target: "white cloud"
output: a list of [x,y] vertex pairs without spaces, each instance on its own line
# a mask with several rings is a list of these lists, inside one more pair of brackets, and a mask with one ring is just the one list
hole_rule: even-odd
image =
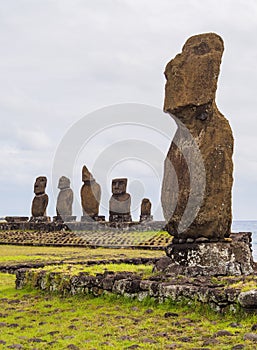
[[[0,62],[0,113],[1,117],[0,142],[1,188],[14,187],[13,177],[21,184],[28,186],[35,176],[42,173],[50,176],[53,157],[56,149],[67,129],[76,121],[91,111],[109,104],[135,102],[153,105],[162,108],[164,93],[164,78],[163,73],[166,63],[180,51],[186,39],[193,34],[212,31],[219,33],[225,41],[225,49],[217,97],[219,108],[231,122],[236,140],[235,156],[237,181],[235,183],[236,212],[247,213],[251,208],[257,195],[257,188],[254,180],[256,168],[256,138],[255,97],[257,74],[256,66],[257,48],[255,44],[257,31],[257,1],[227,0],[222,1],[210,0],[203,1],[197,0],[164,0],[157,2],[153,0],[110,0],[105,2],[98,0],[50,0],[39,1],[29,0],[11,0],[0,2],[0,45],[1,49]],[[248,178],[247,195],[242,196],[239,187]],[[16,201],[21,204],[25,193],[17,190]],[[6,191],[0,200],[6,203]],[[5,205],[5,209],[10,213],[11,209]]]
[[53,144],[47,135],[41,130],[34,130],[18,129],[16,139],[18,143],[19,148],[23,150],[32,150],[36,152],[41,151],[39,152],[50,150],[53,145]]

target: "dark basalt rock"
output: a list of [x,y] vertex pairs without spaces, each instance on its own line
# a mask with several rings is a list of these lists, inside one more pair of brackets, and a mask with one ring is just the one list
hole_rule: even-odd
[[185,275],[190,276],[207,275],[205,276],[234,275],[248,275],[254,273],[254,266],[251,247],[251,233],[240,233],[231,235],[231,239],[224,240],[223,242],[202,242],[179,244],[173,243],[167,246],[166,249],[167,258],[162,258],[155,266],[154,271],[163,271],[164,273]]
[[12,216],[9,216],[5,217],[5,220],[9,223],[18,223],[27,222],[29,218],[30,217],[26,217]]
[[257,290],[252,290],[245,292],[241,292],[238,299],[239,303],[243,308],[250,309],[257,309]]

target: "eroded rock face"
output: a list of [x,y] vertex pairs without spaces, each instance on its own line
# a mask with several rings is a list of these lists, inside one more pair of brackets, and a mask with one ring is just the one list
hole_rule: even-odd
[[64,176],[62,176],[59,180],[58,187],[60,191],[58,195],[56,209],[57,216],[63,217],[64,216],[71,216],[72,214],[73,195],[73,191],[70,187],[70,179]]
[[252,254],[251,233],[239,233],[231,234],[231,237],[223,242],[208,242],[188,244],[189,243],[179,244],[170,244],[165,248],[167,257],[160,259],[155,266],[155,271],[161,271],[165,273],[179,275],[196,276],[205,275],[203,276],[240,275],[249,275],[254,273],[254,264]]
[[166,78],[164,111],[170,114],[174,119],[177,125],[177,131],[172,142],[165,161],[164,174],[162,189],[162,205],[165,218],[167,222],[167,230],[178,239],[205,237],[209,240],[217,241],[229,236],[232,218],[231,211],[231,192],[233,180],[232,174],[233,170],[232,156],[233,150],[233,138],[231,129],[227,120],[219,111],[215,103],[215,97],[221,60],[224,47],[222,39],[214,33],[208,33],[194,36],[188,39],[183,48],[182,52],[167,64],[165,71]]
[[239,303],[243,308],[250,309],[257,309],[257,291],[255,290],[249,290],[251,291],[241,292],[238,299]]
[[46,216],[46,210],[48,203],[48,196],[45,192],[45,190],[47,183],[47,178],[44,176],[39,176],[41,177],[37,177],[34,186],[34,190],[35,196],[32,203],[32,207],[31,209],[33,218],[34,217],[42,217]]
[[112,180],[112,196],[109,202],[109,221],[112,222],[123,222],[132,221],[130,212],[131,202],[131,198],[130,194],[126,192],[127,183],[127,179],[125,178],[118,178]]
[[83,166],[82,171],[82,180],[84,183],[81,189],[81,203],[83,211],[83,215],[86,216],[93,218],[97,217],[99,213],[99,208],[101,197],[101,189],[100,185],[96,182],[92,175],[89,171],[86,166]]

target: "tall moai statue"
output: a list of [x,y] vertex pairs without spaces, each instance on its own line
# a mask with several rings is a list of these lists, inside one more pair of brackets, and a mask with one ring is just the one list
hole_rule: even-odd
[[99,211],[99,207],[101,198],[101,189],[100,185],[96,182],[92,175],[89,171],[86,166],[83,166],[82,171],[82,180],[84,183],[81,189],[81,202],[83,213],[85,219],[90,218],[95,219],[93,220],[98,220]]
[[73,193],[73,192],[70,186],[70,179],[64,176],[62,176],[59,180],[58,185],[58,189],[59,187],[60,191],[57,198],[57,202],[56,209],[57,217],[61,218],[64,220],[68,219],[66,218],[72,216]]
[[153,220],[153,216],[151,214],[151,206],[152,206],[151,202],[148,198],[144,198],[141,203],[141,209],[140,222],[149,221]]
[[232,217],[231,210],[231,194],[233,179],[232,175],[233,169],[232,157],[233,149],[233,135],[229,124],[225,117],[221,114],[216,105],[215,98],[220,67],[224,47],[222,39],[214,33],[208,33],[190,37],[179,54],[167,64],[165,71],[166,78],[164,111],[170,114],[177,124],[177,130],[172,142],[165,161],[162,189],[162,205],[165,218],[167,222],[166,228],[170,234],[174,235],[174,243],[193,242],[197,239],[198,241],[219,241],[230,235]]
[[118,178],[112,180],[112,197],[110,198],[109,205],[109,221],[112,222],[131,222],[132,220],[130,211],[131,203],[131,195],[126,192],[127,182],[127,178]]
[[33,200],[32,205],[31,211],[32,213],[32,217],[36,218],[41,217],[41,218],[45,217],[46,219],[46,210],[48,203],[48,196],[45,192],[46,187],[47,183],[47,179],[45,176],[41,176],[36,178],[36,180],[34,184],[34,190],[35,196]]

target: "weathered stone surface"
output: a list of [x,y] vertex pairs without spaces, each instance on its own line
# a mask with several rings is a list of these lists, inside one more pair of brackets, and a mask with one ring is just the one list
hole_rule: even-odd
[[83,210],[83,215],[89,217],[93,219],[98,216],[99,212],[99,208],[101,197],[101,189],[100,185],[96,182],[92,175],[89,171],[86,166],[83,166],[82,171],[82,180],[84,183],[81,189],[81,203]]
[[164,272],[169,266],[173,264],[173,260],[170,257],[166,256],[158,260],[156,264],[155,263],[154,271],[162,271]]
[[109,221],[112,222],[127,222],[132,221],[130,211],[131,203],[131,199],[130,195],[126,191],[127,183],[127,179],[125,178],[118,178],[112,180],[112,196],[109,202]]
[[42,224],[43,227],[45,223],[46,225],[51,222],[51,218],[48,216],[32,216],[30,219],[30,226],[32,230],[33,228],[33,223],[38,223]]
[[[102,294],[104,290],[135,298],[142,300],[146,297],[152,297],[161,302],[167,299],[171,299],[175,301],[187,300],[192,306],[192,302],[198,301],[202,303],[208,303],[210,307],[214,308],[215,310],[224,312],[230,310],[235,310],[238,305],[239,289],[233,287],[233,294],[228,287],[230,283],[227,278],[219,279],[217,284],[214,279],[207,276],[194,278],[180,277],[175,276],[172,280],[167,276],[164,280],[156,280],[157,276],[151,278],[155,280],[148,280],[142,279],[139,275],[127,272],[122,272],[116,273],[109,271],[99,274],[95,276],[91,276],[86,273],[81,273],[77,276],[65,274],[57,272],[50,273],[46,271],[39,271],[31,266],[32,270],[18,270],[16,276],[16,285],[18,289],[26,287],[28,285],[50,292],[57,292],[64,295],[70,294],[75,295],[80,293],[98,295]],[[94,260],[86,262],[89,265],[98,264]],[[245,281],[244,277],[236,277],[236,281]],[[220,283],[227,281],[226,285]],[[128,258],[123,260],[128,263]],[[136,263],[133,258],[131,263]],[[174,313],[171,317],[177,317]],[[102,260],[100,264],[104,263]],[[107,263],[111,261],[104,261]]]
[[250,309],[257,309],[257,290],[252,290],[245,292],[241,292],[238,299],[239,303],[243,308]]
[[72,223],[76,222],[76,218],[77,218],[76,216],[68,215],[61,215],[63,216],[58,215],[57,216],[53,216],[53,222],[62,222],[60,223],[67,222],[72,222]]
[[[158,231],[163,230],[165,223],[164,221],[144,221],[139,224],[139,222],[106,222],[104,216],[98,216],[93,220],[87,216],[82,216],[80,221],[76,221],[76,216],[65,216],[61,218],[57,216],[53,216],[53,223],[49,224],[50,220],[51,221],[49,217],[37,217],[36,220],[33,216],[29,222],[8,222],[0,223],[0,240],[3,239],[2,232],[3,231],[7,232],[11,230],[38,230],[46,232],[63,230],[74,231],[91,231],[92,233],[98,231],[114,232],[131,232],[135,231],[139,232],[150,231]],[[172,237],[166,238],[160,236],[158,240],[159,244],[162,240],[162,245],[167,244],[172,240]],[[155,247],[156,239],[153,243],[153,248]],[[21,243],[23,240],[22,236],[19,239]],[[68,226],[64,224],[68,222]],[[150,240],[148,244],[152,244]],[[130,215],[128,219],[131,219]],[[34,224],[38,222],[39,224]]]
[[5,217],[5,220],[9,223],[18,223],[27,222],[29,218],[30,217],[26,217],[12,216],[9,216]]
[[164,111],[170,114],[174,119],[177,125],[177,131],[175,135],[165,161],[164,174],[162,189],[162,205],[165,218],[167,222],[167,230],[176,237],[182,239],[204,237],[211,239],[222,239],[229,236],[231,224],[231,190],[233,180],[232,176],[233,166],[232,162],[233,142],[232,132],[228,122],[218,109],[215,103],[215,96],[223,49],[223,41],[219,36],[213,33],[208,33],[194,36],[188,39],[183,48],[182,53],[178,55],[167,64],[165,71],[166,80]]
[[145,215],[150,216],[151,214],[151,207],[152,205],[149,199],[145,198],[142,200],[141,207],[141,215]]
[[[220,312],[235,311],[239,303],[240,288],[229,287],[232,283],[245,281],[245,277],[237,276],[230,280],[223,278],[215,279],[209,276],[201,276],[193,277],[164,275],[160,274],[154,275],[148,279],[144,279],[137,274],[129,272],[117,272],[106,271],[102,274],[91,276],[83,272],[76,275],[56,272],[49,272],[45,270],[38,271],[34,269],[30,270],[16,270],[16,289],[25,288],[27,285],[50,292],[57,292],[63,295],[74,295],[82,293],[86,294],[101,295],[106,291],[142,300],[149,296],[157,301],[162,302],[168,299],[176,301],[186,300],[190,303],[197,301],[202,303],[206,303],[215,310]],[[115,263],[129,263],[136,264],[147,263],[146,259],[118,259]],[[92,260],[85,263],[88,265],[114,263],[115,259],[111,260],[99,261]],[[213,335],[215,336],[224,336],[223,331]],[[168,314],[164,317],[176,317],[176,314]],[[236,328],[241,326],[235,323]],[[238,283],[240,284],[242,289],[242,283]],[[234,327],[232,324],[228,326]]]
[[32,209],[31,209],[33,218],[34,217],[41,217],[46,216],[46,210],[48,203],[48,196],[45,192],[45,190],[47,183],[47,178],[44,176],[39,176],[41,177],[37,177],[34,186],[34,190],[35,196],[32,203]]
[[247,333],[245,334],[243,339],[245,340],[254,341],[252,342],[257,342],[257,334],[251,333]]
[[70,186],[70,179],[64,176],[62,176],[59,180],[58,187],[60,191],[58,195],[57,200],[56,210],[57,216],[63,217],[68,216],[72,216],[73,193],[73,192]]
[[[163,258],[155,266],[155,271],[162,271],[166,273],[186,275],[188,276],[209,275],[215,276],[222,275],[248,275],[253,273],[253,261],[250,240],[248,237],[248,243],[244,243],[243,239],[236,238],[229,242],[206,243],[176,244],[171,244],[166,247],[166,253],[169,259],[164,260]],[[245,235],[249,237],[249,233],[243,234],[234,234],[233,237]]]
[[152,205],[150,200],[146,198],[144,198],[141,203],[141,209],[140,222],[153,220],[153,216],[151,214],[151,207]]

